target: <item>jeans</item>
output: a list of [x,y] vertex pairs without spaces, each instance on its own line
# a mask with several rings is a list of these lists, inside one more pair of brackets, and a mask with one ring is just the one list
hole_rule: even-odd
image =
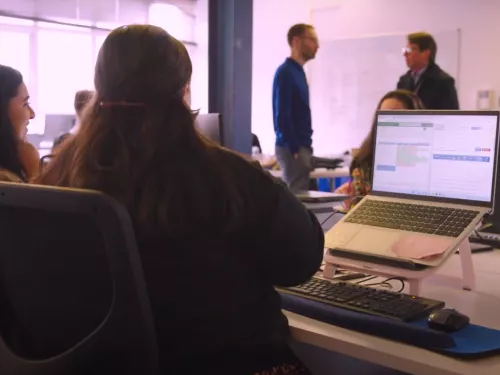
[[289,150],[280,146],[275,146],[275,155],[278,162],[283,173],[283,179],[288,186],[293,192],[297,192],[310,190],[310,172],[316,168],[323,168],[334,169],[338,168],[342,160],[316,157],[312,155],[312,149],[305,147],[300,147],[296,159]]
[[294,192],[306,191],[309,190],[309,175],[313,167],[313,161],[312,150],[305,147],[300,147],[296,159],[288,149],[276,145],[275,150],[276,158],[283,173],[283,179],[290,189]]

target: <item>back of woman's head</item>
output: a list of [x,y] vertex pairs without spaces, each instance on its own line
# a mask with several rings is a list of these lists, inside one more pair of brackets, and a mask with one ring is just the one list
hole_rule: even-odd
[[93,99],[83,114],[81,130],[64,144],[59,153],[48,166],[38,182],[42,183],[95,189],[103,191],[115,197],[127,207],[132,217],[143,229],[161,227],[165,231],[178,233],[204,223],[223,221],[230,220],[237,210],[239,193],[231,183],[231,172],[224,166],[217,163],[218,148],[200,137],[194,128],[194,115],[183,99],[183,95],[190,81],[192,69],[190,58],[184,45],[158,27],[142,25],[120,27],[109,34],[99,53],[94,80],[96,90]]
[[24,179],[24,172],[18,152],[18,139],[9,114],[9,104],[12,99],[17,96],[18,90],[23,82],[23,78],[20,72],[8,66],[0,65],[0,169],[6,169]]
[[[421,100],[417,95],[410,91],[406,90],[399,89],[397,90],[391,91],[384,95],[377,105],[377,110],[383,109],[388,110],[415,110],[424,109],[424,106]],[[389,100],[393,100],[392,104],[386,105],[384,107],[384,102],[387,102]],[[376,124],[376,118],[374,118],[373,124]],[[399,105],[395,103],[398,101]]]
[[[404,90],[395,90],[389,92],[382,97],[377,106],[377,110],[413,110],[424,109],[424,105],[418,96],[410,91]],[[350,168],[351,172],[356,168],[362,167],[367,168],[371,167],[373,162],[373,151],[374,135],[377,124],[377,117],[375,112],[370,131],[368,135],[360,146],[359,150],[353,160]]]
[[192,72],[191,62],[185,46],[159,27],[140,25],[133,25],[119,28],[114,30],[105,41],[100,51],[96,67],[95,78],[95,87],[99,100],[110,101],[120,100],[135,103],[156,104],[164,105],[170,101],[182,99],[182,91],[189,82]]

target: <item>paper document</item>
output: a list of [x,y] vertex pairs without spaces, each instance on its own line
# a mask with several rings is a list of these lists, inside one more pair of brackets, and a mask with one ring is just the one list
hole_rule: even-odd
[[409,234],[402,237],[391,246],[391,251],[402,258],[411,259],[424,259],[443,254],[449,247],[452,244],[453,240],[445,237],[434,237],[424,236],[417,234]]

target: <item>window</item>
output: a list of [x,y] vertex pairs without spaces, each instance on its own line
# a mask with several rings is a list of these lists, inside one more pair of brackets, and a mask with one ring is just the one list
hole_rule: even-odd
[[[195,16],[184,11],[175,5],[162,3],[152,3],[149,8],[149,13],[148,20],[150,24],[158,26],[164,29],[175,38],[183,42],[191,42],[185,45],[191,59],[193,66],[193,73],[191,81],[191,105],[193,109],[198,109],[203,113],[207,113],[208,101],[207,97],[208,89],[208,53],[203,50],[201,52],[195,42],[195,32],[196,20]],[[208,30],[203,30],[205,36]]]
[[0,64],[9,66],[20,71],[22,74],[25,82],[29,88],[30,70],[30,37],[29,33],[12,31],[0,30]]
[[152,3],[149,8],[149,23],[156,26],[163,28],[175,38],[184,41],[192,41],[193,39],[194,20],[175,5],[160,3]]
[[93,88],[93,43],[92,34],[50,30],[39,30],[38,35],[38,57],[37,66],[38,88],[38,104],[45,114],[72,114],[74,110],[74,95],[79,90]]
[[107,35],[100,35],[95,37],[95,50],[94,48],[95,54],[95,61],[97,60],[98,54],[104,42],[107,37]]
[[[74,95],[78,90],[93,89],[94,68],[98,53],[107,35],[107,31],[92,29],[88,27],[80,27],[6,17],[0,16],[0,64],[11,66],[21,72],[30,92],[31,100],[36,116],[29,128],[30,133],[44,134],[45,125],[45,114],[74,114]],[[188,14],[175,5],[154,3],[149,6],[149,22],[165,29],[179,40],[191,42],[194,40],[194,17]],[[146,23],[146,15],[143,3],[129,15],[139,23]],[[84,26],[94,25],[103,29],[113,28],[117,25],[99,22],[85,22],[66,19],[71,23],[77,22]],[[196,55],[197,49],[194,44],[187,49],[193,60]],[[199,103],[199,94],[194,93],[193,98],[194,103]],[[197,89],[197,83],[193,83],[193,91],[205,92]],[[198,82],[200,77],[194,76],[193,81]]]

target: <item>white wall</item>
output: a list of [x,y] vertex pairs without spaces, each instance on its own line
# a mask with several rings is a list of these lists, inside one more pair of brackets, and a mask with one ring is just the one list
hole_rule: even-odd
[[[309,0],[309,2],[297,0],[284,2],[284,0],[254,0],[254,48],[252,129],[259,136],[265,152],[273,152],[274,136],[272,125],[271,100],[271,88],[274,71],[288,53],[285,37],[288,27],[297,22],[308,22],[312,9],[338,7],[328,23],[315,24],[320,40],[355,37],[380,34],[404,34],[410,32],[423,30],[433,33],[461,28],[462,37],[459,74],[459,97],[462,109],[474,109],[476,105],[476,92],[480,89],[491,89],[500,92],[500,45],[497,41],[497,37],[500,33],[500,0],[494,0]],[[399,75],[404,72],[394,72],[395,85]],[[360,141],[365,134],[359,134]],[[338,129],[338,131],[348,131],[348,129]]]
[[285,59],[289,54],[289,49],[286,37],[289,27],[295,23],[308,22],[309,12],[309,5],[307,0],[253,0],[253,44],[252,79],[252,131],[259,137],[264,153],[274,153],[274,134],[272,118],[272,83],[275,70]]

